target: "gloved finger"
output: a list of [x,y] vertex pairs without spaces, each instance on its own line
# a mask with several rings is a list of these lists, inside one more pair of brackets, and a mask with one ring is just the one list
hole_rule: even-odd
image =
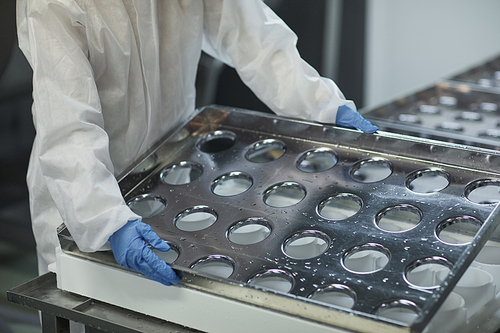
[[364,132],[369,133],[373,133],[377,131],[378,127],[372,124],[358,113],[357,112],[353,125],[358,129]]
[[339,126],[350,128],[354,128],[362,131],[368,133],[373,133],[377,131],[378,127],[371,124],[369,121],[362,117],[360,113],[352,109],[346,105],[342,105],[337,109],[336,124]]
[[162,239],[157,235],[151,227],[151,226],[145,223],[142,222],[136,226],[137,230],[139,233],[144,239],[146,241],[152,246],[157,249],[165,252],[170,250],[170,246]]
[[142,250],[142,259],[139,264],[139,269],[140,267],[142,273],[154,280],[158,282],[162,283],[166,285],[175,284],[180,282],[180,278],[173,269],[156,255],[152,250],[145,246]]

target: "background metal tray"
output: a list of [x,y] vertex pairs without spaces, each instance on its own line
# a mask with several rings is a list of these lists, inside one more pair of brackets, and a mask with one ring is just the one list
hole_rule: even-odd
[[475,86],[487,89],[498,92],[500,91],[500,57],[497,57],[489,61],[450,78],[449,80],[454,81],[462,82]]
[[500,94],[487,89],[483,89],[463,83],[449,81],[440,83],[432,87],[373,109],[360,111],[365,117],[378,126],[382,130],[415,136],[429,138],[447,142],[451,142],[498,150],[500,146]]
[[[421,332],[487,240],[496,241],[494,231],[499,221],[497,203],[500,186],[500,155],[495,151],[387,133],[371,134],[249,111],[213,106],[204,108],[184,126],[169,134],[120,177],[120,185],[126,200],[162,238],[171,244],[173,257],[165,258],[174,268],[186,272],[186,277],[181,284],[255,305],[295,315],[328,325],[369,332],[376,328],[380,331]],[[426,265],[437,265],[451,271],[440,285],[417,285],[413,279],[414,274]],[[67,231],[62,227],[59,236],[64,252],[116,266],[110,253],[83,253],[78,250]],[[415,314],[413,323],[409,325],[381,316],[386,309],[407,309]],[[315,296],[340,293],[353,300],[352,308],[328,304]],[[249,227],[250,232],[241,239],[238,232]]]

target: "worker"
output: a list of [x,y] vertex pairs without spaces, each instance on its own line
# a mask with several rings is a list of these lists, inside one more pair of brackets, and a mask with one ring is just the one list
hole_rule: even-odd
[[169,246],[127,206],[115,178],[166,133],[192,117],[195,111],[195,81],[198,64],[202,50],[236,69],[243,82],[276,114],[349,127],[372,133],[378,130],[358,113],[353,102],[346,99],[333,81],[322,77],[300,57],[296,47],[296,36],[277,15],[260,0],[17,0],[17,17],[19,44],[33,70],[33,100],[32,112],[36,133],[27,175],[33,229],[37,247],[39,274],[47,273],[49,264],[54,262],[58,243],[56,228],[64,222],[81,251],[90,252],[111,249],[118,263],[166,285],[179,282],[179,276],[147,246],[146,242],[161,251],[168,251]]

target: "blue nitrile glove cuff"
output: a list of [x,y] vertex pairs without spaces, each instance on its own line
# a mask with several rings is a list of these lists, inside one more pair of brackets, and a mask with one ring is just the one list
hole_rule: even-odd
[[373,133],[377,131],[378,127],[372,124],[367,120],[362,117],[360,113],[352,109],[346,105],[343,105],[338,108],[336,119],[336,125],[344,127],[357,129],[367,133]]
[[114,256],[117,262],[121,265],[132,270],[137,271],[154,280],[168,286],[172,284],[179,283],[180,279],[172,268],[162,260],[147,246],[146,242],[155,248],[162,251],[166,251],[170,250],[170,246],[157,235],[150,226],[138,220],[129,221],[121,228],[111,235],[109,239]]

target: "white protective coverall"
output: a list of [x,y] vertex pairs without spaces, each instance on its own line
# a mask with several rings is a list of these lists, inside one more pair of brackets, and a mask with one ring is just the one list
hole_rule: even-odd
[[165,133],[191,117],[195,110],[195,81],[198,62],[202,50],[236,69],[245,84],[277,114],[335,124],[337,108],[346,104],[355,109],[354,103],[346,100],[334,82],[319,76],[315,70],[301,59],[296,48],[296,35],[261,0],[17,0],[19,45],[33,69],[33,116],[36,132],[27,177],[34,235],[36,239],[40,274],[46,272],[50,263],[55,262],[55,249],[58,245],[56,228],[64,221],[81,251],[94,251],[109,248],[108,238],[128,221],[141,218],[127,208],[115,178]]

